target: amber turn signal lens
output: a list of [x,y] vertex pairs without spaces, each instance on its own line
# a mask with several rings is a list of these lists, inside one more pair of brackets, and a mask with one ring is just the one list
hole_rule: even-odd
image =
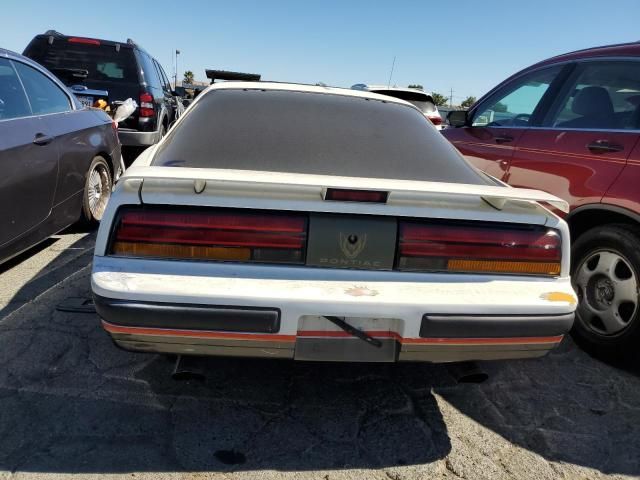
[[113,245],[113,253],[117,255],[146,257],[198,259],[209,260],[244,261],[250,260],[251,256],[251,252],[249,248],[231,248],[181,245],[159,244],[151,244],[124,242],[115,242]]
[[556,276],[560,274],[561,263],[547,262],[526,262],[504,261],[474,260],[452,259],[448,261],[447,268],[450,271],[476,273],[496,273],[527,274],[552,275]]

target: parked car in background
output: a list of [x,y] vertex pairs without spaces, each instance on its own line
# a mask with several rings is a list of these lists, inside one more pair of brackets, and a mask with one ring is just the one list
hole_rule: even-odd
[[176,105],[177,97],[161,64],[142,48],[130,39],[125,42],[121,42],[91,38],[68,36],[52,30],[34,37],[24,51],[24,55],[40,63],[59,77],[76,95],[84,106],[93,106],[97,100],[105,97],[108,104],[113,108],[128,98],[133,98],[138,103],[138,109],[128,118],[118,125],[119,138],[124,147],[145,147],[157,143],[164,135],[172,121],[176,119]]
[[353,89],[366,91],[378,94],[385,95],[407,101],[411,103],[421,110],[426,117],[432,122],[436,129],[440,130],[444,128],[443,121],[436,105],[431,95],[422,90],[410,88],[406,88],[388,87],[380,85],[375,85],[357,84],[350,87]]
[[0,183],[0,262],[6,260],[83,218],[86,222],[101,220],[110,196],[114,178],[123,168],[119,143],[114,125],[108,115],[101,110],[84,108],[57,78],[38,64],[18,54],[0,48],[0,169],[2,173]]
[[566,223],[533,200],[544,200],[566,210],[566,202],[543,192],[508,188],[477,171],[438,133],[418,109],[404,101],[363,91],[267,82],[226,82],[212,85],[200,95],[159,144],[143,152],[116,187],[97,236],[92,275],[93,301],[106,329],[119,346],[132,350],[181,354],[249,356],[306,360],[391,362],[399,360],[445,361],[537,357],[556,347],[571,326],[576,302],[569,278],[569,241]]
[[449,115],[449,123],[458,128],[448,128],[443,134],[477,167],[512,186],[541,189],[567,200],[572,208],[567,218],[573,238],[572,261],[573,284],[580,300],[573,336],[591,352],[610,358],[638,352],[640,343],[640,187],[640,42],[588,49],[561,55],[539,63],[513,75],[484,96],[467,112],[454,112]]

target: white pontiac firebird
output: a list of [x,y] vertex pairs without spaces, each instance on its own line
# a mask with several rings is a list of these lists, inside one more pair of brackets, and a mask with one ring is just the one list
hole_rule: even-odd
[[417,108],[399,99],[353,90],[274,83],[227,82],[211,86],[200,95],[159,144],[145,151],[117,184],[98,232],[91,281],[96,309],[104,327],[118,346],[129,350],[178,354],[239,356],[329,361],[453,361],[537,357],[557,346],[572,325],[576,301],[569,279],[569,235],[566,223],[537,201],[567,210],[567,203],[543,192],[506,187],[478,172],[446,141]]

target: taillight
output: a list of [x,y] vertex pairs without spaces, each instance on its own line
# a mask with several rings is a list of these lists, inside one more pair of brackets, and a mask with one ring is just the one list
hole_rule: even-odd
[[440,115],[427,115],[427,118],[435,125],[441,125],[442,123],[442,119]]
[[140,93],[140,101],[139,116],[144,117],[151,117],[155,115],[154,104],[154,99],[152,95],[146,92]]
[[256,212],[244,213],[221,211],[204,212],[200,211],[182,211],[131,210],[122,212],[113,235],[110,251],[111,255],[181,259],[231,261],[247,261],[274,263],[303,263],[307,231],[307,216]]
[[400,222],[399,229],[398,262],[397,267],[401,270],[523,274],[556,276],[560,274],[561,264],[561,238],[558,232],[552,229],[540,228],[527,229],[514,227],[431,224],[412,222]]

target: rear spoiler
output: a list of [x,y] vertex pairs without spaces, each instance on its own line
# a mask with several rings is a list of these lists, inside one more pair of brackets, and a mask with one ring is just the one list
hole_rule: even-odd
[[538,190],[515,188],[510,187],[406,180],[391,180],[375,178],[347,177],[290,173],[223,169],[208,169],[135,165],[126,171],[126,178],[149,178],[171,180],[194,180],[194,189],[202,191],[206,185],[223,190],[229,190],[253,192],[286,191],[287,187],[297,190],[308,189],[320,190],[324,194],[327,188],[358,190],[375,190],[389,192],[389,202],[418,200],[422,197],[445,196],[479,197],[496,209],[501,210],[508,201],[525,201],[544,202],[565,213],[569,212],[569,206],[567,202],[551,194]]
[[215,83],[215,80],[250,81],[260,81],[262,75],[258,74],[236,72],[221,70],[217,70],[205,69],[206,75],[210,80],[212,84]]

